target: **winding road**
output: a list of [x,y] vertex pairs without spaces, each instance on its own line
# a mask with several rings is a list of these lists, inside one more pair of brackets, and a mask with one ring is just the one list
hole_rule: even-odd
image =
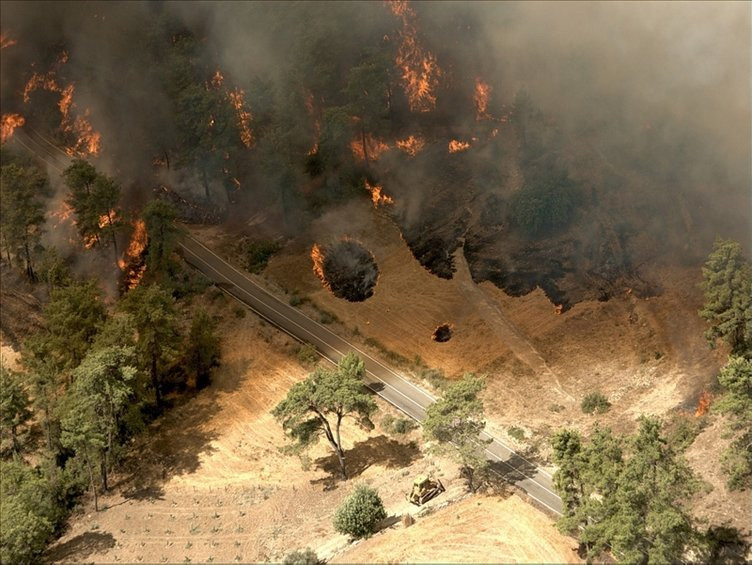
[[[200,242],[188,235],[179,243],[185,260],[201,272],[221,289],[248,307],[260,316],[301,342],[313,345],[321,356],[335,363],[348,352],[355,352],[363,359],[366,370],[365,384],[378,395],[408,416],[419,422],[424,421],[426,409],[435,399],[432,395],[410,382],[390,368],[361,349],[277,298],[250,278],[236,269]],[[530,499],[558,517],[562,512],[562,502],[554,490],[551,475],[517,454],[499,440],[484,432],[480,438],[486,442],[485,451],[493,472],[523,490]]]

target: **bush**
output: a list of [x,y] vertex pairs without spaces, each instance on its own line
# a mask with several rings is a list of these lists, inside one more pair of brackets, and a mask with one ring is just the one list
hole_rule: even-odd
[[284,557],[283,564],[286,565],[320,565],[324,563],[324,561],[319,559],[316,553],[311,548],[307,548],[304,550],[299,550],[291,552]]
[[368,537],[375,532],[380,521],[387,517],[383,503],[376,490],[366,485],[358,485],[353,492],[344,501],[335,514],[333,523],[337,531],[357,539]]
[[440,390],[444,388],[447,384],[447,380],[444,372],[440,369],[433,368],[429,368],[422,371],[420,376],[427,381],[436,389]]
[[507,430],[508,435],[514,439],[518,441],[522,441],[525,439],[525,435],[524,430],[519,427],[515,426],[510,426]]
[[247,243],[245,250],[246,267],[251,273],[258,274],[262,272],[266,267],[271,256],[278,251],[281,247],[278,243],[271,241],[265,241],[252,241]]
[[529,237],[537,237],[553,234],[568,226],[580,201],[580,196],[574,185],[565,173],[558,172],[546,175],[525,184],[522,189],[515,194],[511,203],[511,207],[515,222]]
[[584,397],[581,403],[581,408],[584,414],[601,414],[607,412],[610,408],[611,404],[603,394],[599,392],[595,392],[589,394]]
[[417,428],[417,424],[412,420],[405,418],[395,418],[390,414],[386,414],[382,420],[382,426],[384,430],[391,435],[404,435]]
[[311,365],[315,364],[319,357],[317,352],[314,346],[306,343],[300,346],[297,355],[298,359],[302,364],[307,365]]

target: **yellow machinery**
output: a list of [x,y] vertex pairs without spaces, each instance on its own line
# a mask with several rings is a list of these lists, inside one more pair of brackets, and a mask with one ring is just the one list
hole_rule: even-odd
[[420,506],[446,490],[439,479],[434,480],[425,475],[421,475],[416,478],[413,483],[413,487],[411,492],[407,497],[408,501],[418,506]]

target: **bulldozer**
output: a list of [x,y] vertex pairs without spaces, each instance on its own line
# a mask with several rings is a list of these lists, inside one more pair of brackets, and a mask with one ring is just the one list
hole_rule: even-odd
[[445,491],[445,488],[439,479],[432,480],[429,476],[421,475],[414,480],[412,490],[407,497],[408,501],[418,506],[422,505],[439,494]]

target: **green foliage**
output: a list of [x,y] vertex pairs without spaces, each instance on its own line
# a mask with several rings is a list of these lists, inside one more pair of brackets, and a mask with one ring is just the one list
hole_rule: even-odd
[[423,425],[423,432],[426,440],[435,443],[429,450],[438,453],[447,454],[458,460],[462,466],[468,481],[468,485],[471,490],[475,489],[474,475],[484,475],[489,465],[484,452],[484,442],[478,437],[485,427],[485,420],[483,404],[479,396],[486,386],[483,380],[469,373],[460,380],[447,385],[442,397],[428,407]]
[[315,347],[310,344],[306,343],[301,345],[297,353],[297,357],[300,363],[304,365],[314,365],[319,359],[319,355]]
[[734,437],[730,446],[723,455],[723,467],[729,477],[728,481],[730,489],[747,489],[752,488],[752,360],[741,356],[732,356],[720,372],[718,379],[725,392],[723,396],[714,404],[715,410],[729,416],[731,431]]
[[2,518],[0,522],[0,562],[18,564],[37,563],[40,556],[57,525],[60,515],[50,483],[36,470],[20,461],[0,462],[0,500],[2,500]]
[[743,257],[741,247],[738,243],[718,238],[702,270],[704,280],[702,286],[705,296],[705,304],[698,314],[711,325],[705,335],[712,348],[718,339],[726,341],[734,353],[752,356],[752,265]]
[[286,555],[283,560],[283,565],[321,565],[325,562],[319,559],[315,551],[307,547],[305,550],[296,550]]
[[525,441],[525,434],[523,429],[517,426],[510,426],[507,430],[507,434],[514,439],[518,441]]
[[[99,289],[93,281],[77,282],[68,286],[52,290],[50,301],[44,312],[48,330],[42,337],[42,345],[59,371],[69,372],[82,361],[98,332],[105,322],[107,315]],[[44,352],[39,351],[37,356],[43,356]]]
[[186,360],[196,379],[196,387],[202,388],[208,385],[210,381],[212,368],[219,366],[220,352],[220,341],[216,333],[216,324],[206,311],[200,309],[193,317],[186,345],[185,354]]
[[148,238],[148,242],[146,250],[146,265],[149,276],[158,280],[165,274],[172,274],[175,268],[172,255],[176,247],[180,232],[175,225],[176,213],[174,208],[170,203],[160,199],[154,199],[147,204],[142,213]]
[[357,539],[366,538],[376,532],[379,522],[386,518],[386,513],[383,503],[376,490],[366,485],[358,485],[337,510],[334,517],[334,526],[337,531]]
[[59,254],[55,248],[45,249],[42,255],[41,260],[38,266],[37,271],[39,278],[42,282],[46,283],[50,292],[54,289],[64,287],[70,285],[73,281],[73,279],[69,265]]
[[137,332],[136,351],[141,368],[150,375],[156,403],[159,409],[162,405],[162,376],[172,364],[177,356],[180,339],[173,297],[157,284],[147,285],[142,284],[129,292],[118,304],[119,308],[130,315]]
[[335,371],[319,367],[303,381],[295,384],[288,392],[286,398],[275,407],[272,413],[281,423],[286,434],[296,442],[296,449],[301,450],[315,443],[323,435],[338,456],[342,478],[347,478],[344,454],[340,433],[341,421],[348,416],[353,417],[362,428],[370,430],[374,428],[370,418],[377,407],[371,395],[361,380],[366,372],[363,362],[356,354],[349,353],[340,360]]
[[48,180],[43,171],[33,164],[24,164],[15,158],[7,162],[4,158],[0,173],[0,229],[1,243],[9,259],[11,254],[24,261],[26,274],[31,280],[35,280],[34,262],[36,250],[39,244],[45,219],[44,206],[40,199],[48,192]]
[[661,425],[659,419],[641,417],[639,432],[626,440],[613,436],[609,429],[596,427],[589,441],[584,444],[577,431],[563,430],[554,435],[552,443],[557,471],[554,476],[554,484],[563,501],[564,513],[558,524],[564,532],[577,536],[587,549],[589,558],[593,559],[609,547],[620,561],[640,563],[649,562],[663,563],[679,561],[686,549],[695,545],[696,537],[689,516],[681,506],[697,489],[696,483],[687,464],[668,444],[660,432]]
[[110,242],[116,247],[116,232],[122,227],[122,223],[117,219],[117,211],[120,195],[120,186],[115,180],[99,172],[89,163],[82,159],[75,159],[72,164],[63,171],[63,179],[69,190],[67,202],[74,211],[77,229],[84,242],[88,246]]
[[511,203],[511,208],[515,221],[525,234],[533,238],[540,237],[553,234],[565,228],[569,225],[580,202],[580,194],[573,182],[569,179],[566,173],[555,170],[526,181],[524,187],[513,196]]
[[418,425],[413,420],[406,418],[395,418],[390,414],[386,414],[382,420],[381,425],[384,430],[391,435],[404,435],[418,428]]
[[255,274],[260,274],[266,267],[269,260],[281,247],[277,242],[265,240],[248,241],[245,246],[245,266],[248,271]]
[[601,414],[605,413],[610,409],[611,405],[605,396],[599,392],[594,392],[586,395],[581,402],[581,409],[583,413],[590,414]]
[[22,381],[22,375],[5,367],[0,364],[0,439],[10,439],[12,453],[16,456],[20,455],[21,449],[20,435],[32,417],[31,401]]

